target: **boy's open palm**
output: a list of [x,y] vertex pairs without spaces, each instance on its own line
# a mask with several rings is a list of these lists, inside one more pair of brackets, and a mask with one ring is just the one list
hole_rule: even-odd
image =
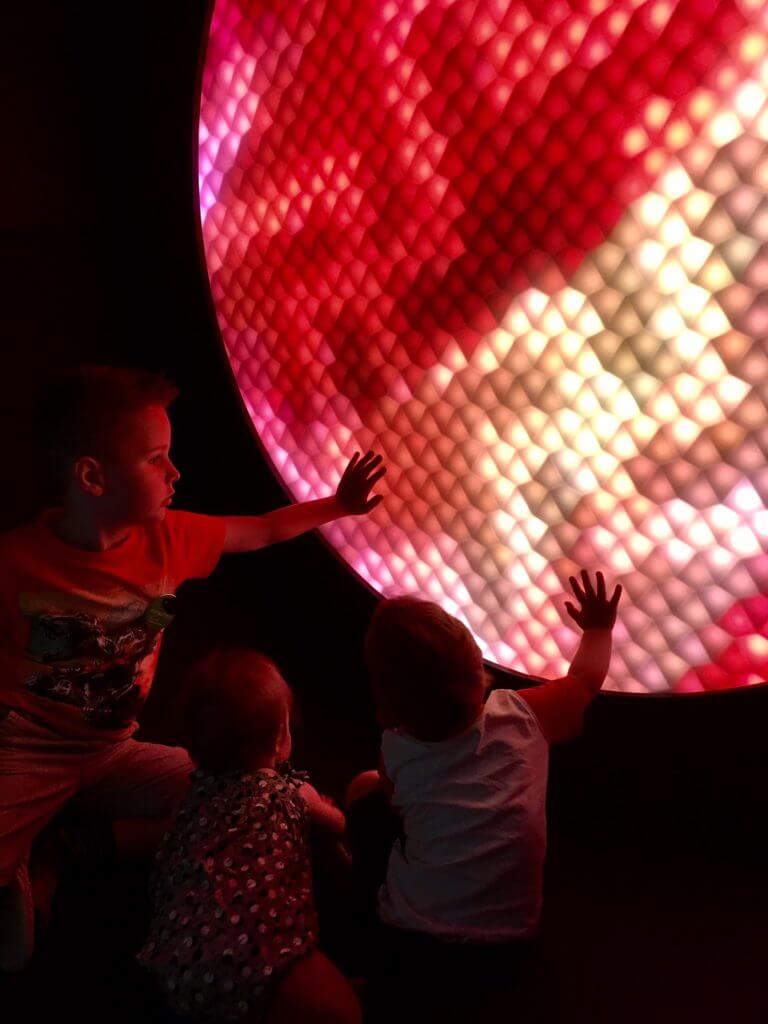
[[346,514],[363,514],[369,512],[383,500],[381,495],[370,496],[370,492],[386,472],[386,468],[381,466],[382,456],[369,451],[361,457],[356,451],[342,475],[337,489],[336,498]]
[[605,581],[602,572],[596,572],[596,586],[594,586],[587,571],[581,570],[581,586],[574,577],[570,577],[569,581],[579,606],[577,609],[569,600],[565,606],[568,613],[583,630],[605,628],[612,628],[615,624],[618,604],[622,593],[622,586],[617,584],[611,597],[607,597]]

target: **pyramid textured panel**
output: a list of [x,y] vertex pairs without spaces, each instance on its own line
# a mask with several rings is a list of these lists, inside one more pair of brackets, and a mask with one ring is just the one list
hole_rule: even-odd
[[347,519],[325,528],[326,536],[352,568],[384,595],[415,594],[434,599],[469,624],[488,659],[534,675],[561,675],[578,642],[561,596],[575,568],[601,569],[626,588],[608,687],[628,691],[699,690],[743,686],[768,677],[768,196],[768,9],[762,0],[528,0],[216,0],[205,59],[199,129],[199,193],[206,261],[223,343],[255,428],[286,487],[299,500],[328,495],[353,451],[373,447],[387,459],[386,500],[369,519]]

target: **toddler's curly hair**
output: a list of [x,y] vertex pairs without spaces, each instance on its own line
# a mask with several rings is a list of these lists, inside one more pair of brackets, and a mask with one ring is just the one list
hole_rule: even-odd
[[480,649],[466,626],[434,603],[409,597],[381,600],[374,614],[365,640],[365,656],[379,721],[384,727],[401,729],[415,738],[427,741],[439,741],[458,734],[471,725],[479,713],[488,684]]

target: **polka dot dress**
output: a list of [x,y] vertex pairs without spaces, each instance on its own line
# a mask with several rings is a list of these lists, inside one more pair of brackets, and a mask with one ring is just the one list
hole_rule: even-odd
[[174,1012],[204,1020],[259,1020],[265,1013],[275,980],[289,965],[315,948],[317,930],[305,807],[297,788],[301,780],[291,772],[211,773],[200,769],[191,776],[191,786],[160,849],[152,879],[153,915],[149,936],[138,958],[155,975]]

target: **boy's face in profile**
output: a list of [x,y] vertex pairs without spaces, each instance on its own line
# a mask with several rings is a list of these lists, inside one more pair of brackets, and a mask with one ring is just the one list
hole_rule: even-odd
[[170,458],[171,426],[166,410],[161,405],[149,405],[125,418],[118,438],[111,452],[98,460],[103,486],[99,499],[99,508],[105,520],[113,523],[132,524],[163,519],[173,493],[173,486],[180,475]]

